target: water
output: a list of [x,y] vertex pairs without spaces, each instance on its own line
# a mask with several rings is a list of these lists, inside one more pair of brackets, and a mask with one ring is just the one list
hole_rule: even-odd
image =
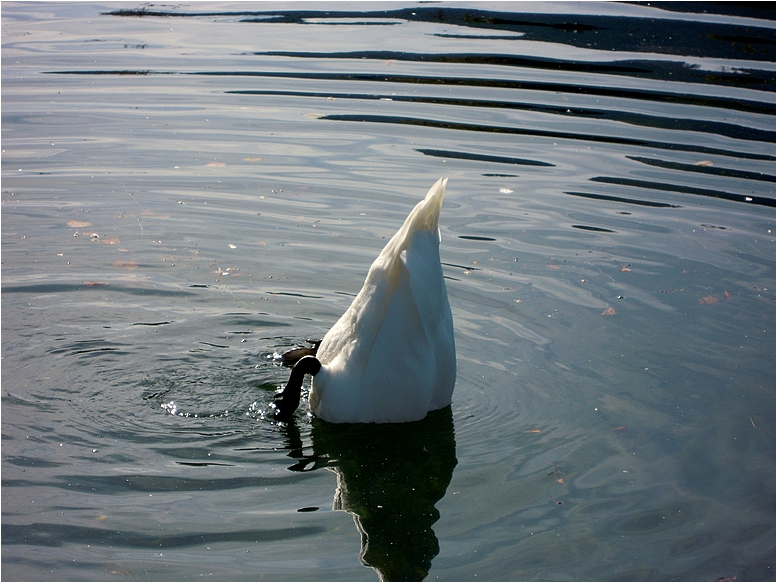
[[[2,575],[5,580],[255,580],[477,580],[754,580],[775,578],[775,80],[774,10],[714,4],[222,4],[171,5],[3,3],[2,19]],[[311,419],[302,406],[293,424],[279,427],[263,415],[274,391],[289,375],[272,355],[323,335],[357,294],[370,263],[418,200],[439,176],[451,177],[441,217],[441,253],[456,329],[459,374],[452,407],[406,427],[341,427]]]

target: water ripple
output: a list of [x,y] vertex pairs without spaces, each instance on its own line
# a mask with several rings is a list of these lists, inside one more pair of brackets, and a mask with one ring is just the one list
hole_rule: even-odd
[[393,84],[412,84],[496,88],[596,96],[688,105],[739,111],[763,115],[774,115],[776,107],[773,102],[750,99],[656,90],[647,88],[610,87],[599,85],[579,84],[526,80],[449,76],[404,75],[360,72],[339,73],[329,72],[235,70],[222,71],[171,71],[148,69],[93,69],[73,70],[63,69],[42,71],[43,74],[109,76],[183,75],[229,77],[255,77],[300,79],[322,81],[360,81]]
[[623,145],[628,145],[651,149],[661,149],[719,155],[729,157],[756,160],[773,160],[777,159],[771,155],[729,150],[693,144],[672,143],[610,135],[594,135],[579,133],[489,125],[408,117],[355,114],[331,114],[322,116],[321,120],[359,122],[419,126],[473,132],[481,132],[544,137],[570,140],[576,142],[594,142]]
[[123,528],[121,530],[53,523],[38,522],[29,524],[19,524],[3,523],[2,528],[3,545],[32,545],[40,547],[56,547],[74,545],[113,547],[143,549],[172,549],[228,542],[248,542],[252,543],[289,540],[323,534],[324,528],[312,526],[289,528],[224,531],[204,531],[181,534],[159,531],[145,533],[139,531]]

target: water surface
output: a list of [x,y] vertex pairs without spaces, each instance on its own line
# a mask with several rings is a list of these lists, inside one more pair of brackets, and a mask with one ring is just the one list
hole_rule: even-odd
[[[3,3],[2,24],[2,577],[7,580],[367,580],[384,579],[471,580],[762,580],[775,578],[775,10],[715,4],[420,3],[270,4]],[[291,424],[278,426],[264,415],[273,392],[289,375],[272,355],[324,335],[358,292],[371,261],[439,176],[451,177],[441,217],[441,255],[456,328],[458,378],[452,407],[406,427],[337,427],[312,418],[302,406]]]

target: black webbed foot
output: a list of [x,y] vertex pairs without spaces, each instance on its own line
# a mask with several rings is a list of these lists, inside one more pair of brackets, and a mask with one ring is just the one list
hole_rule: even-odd
[[283,364],[288,364],[292,365],[299,361],[302,358],[306,356],[315,356],[318,348],[322,340],[312,340],[308,339],[307,342],[312,345],[309,347],[301,347],[289,350],[285,352],[281,355],[281,360]]

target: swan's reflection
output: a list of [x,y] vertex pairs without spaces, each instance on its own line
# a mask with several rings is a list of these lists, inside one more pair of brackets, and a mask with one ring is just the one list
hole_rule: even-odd
[[[439,544],[432,527],[440,515],[434,504],[444,496],[456,464],[454,431],[451,407],[432,412],[423,421],[400,424],[333,424],[314,419],[312,433],[313,457],[302,460],[290,469],[301,470],[324,466],[338,474],[333,508],[351,513],[361,537],[360,562],[376,570],[381,580],[398,581],[422,580],[428,574],[433,558],[439,553]],[[291,455],[301,454],[298,429],[292,424],[287,425],[292,448]]]

